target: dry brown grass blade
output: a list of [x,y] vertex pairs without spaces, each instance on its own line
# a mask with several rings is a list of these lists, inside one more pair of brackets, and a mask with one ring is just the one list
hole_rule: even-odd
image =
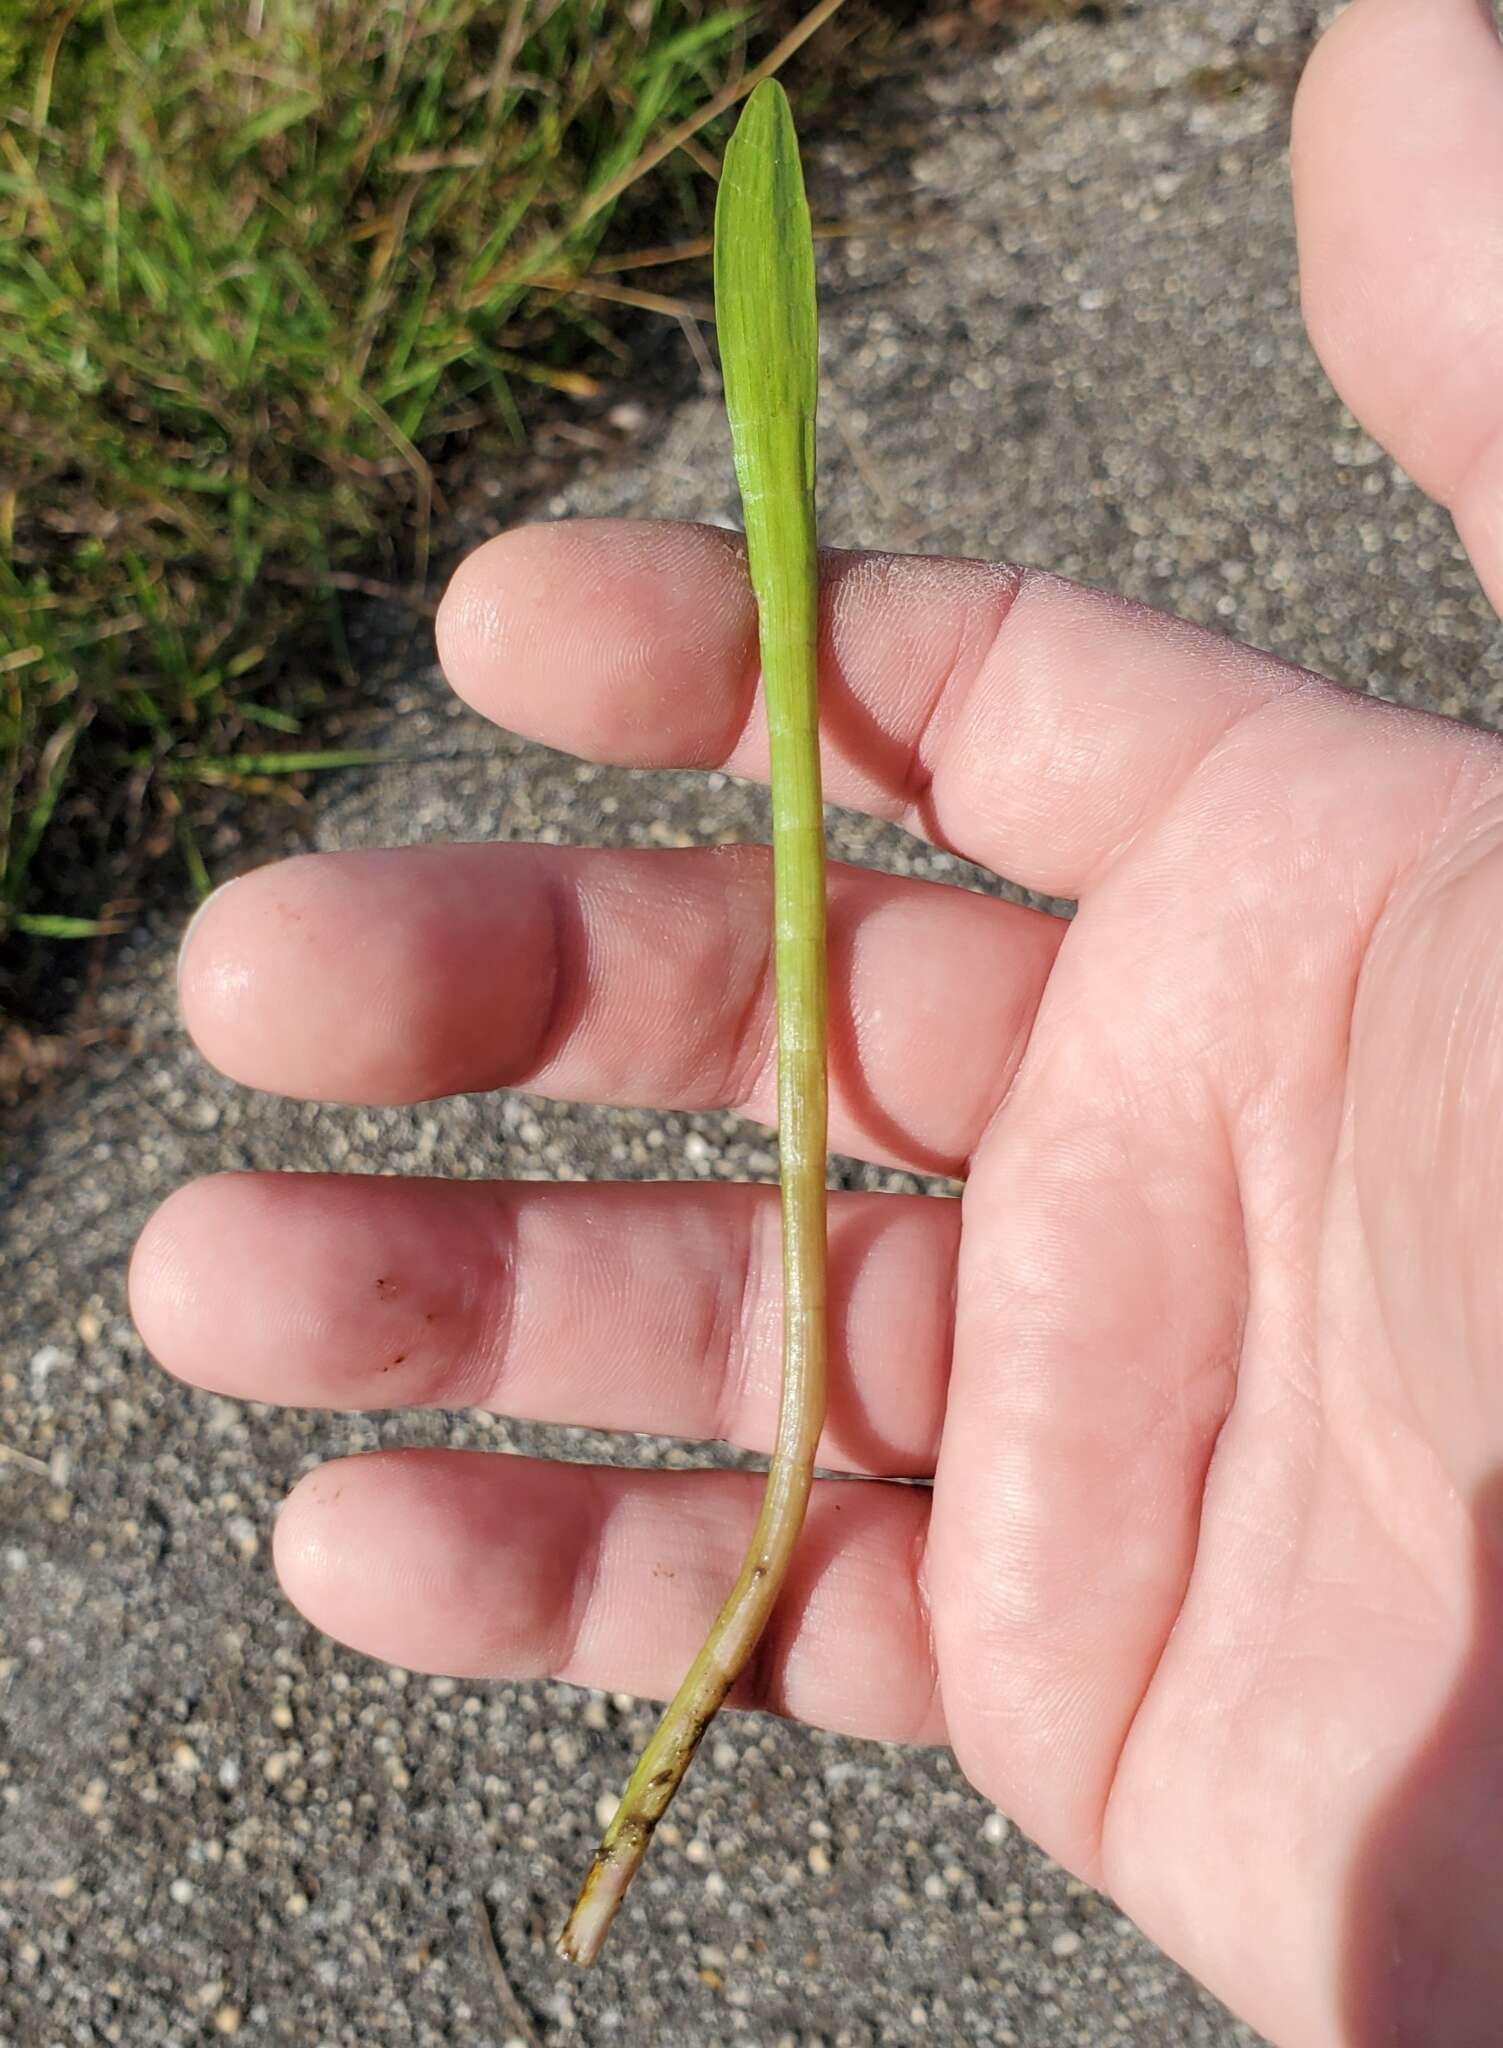
[[[460,148],[434,150],[393,158],[392,170],[407,175],[426,175],[435,171],[450,169],[472,169],[481,167],[488,161],[487,153],[479,149]],[[374,231],[372,224],[367,224],[356,233],[367,236]]]
[[721,172],[720,163],[706,147],[691,137],[684,140],[680,147],[701,172],[710,178],[712,182],[718,183]]
[[419,588],[405,587],[352,572],[339,570],[304,571],[285,565],[264,565],[261,573],[270,580],[295,588],[317,590],[330,588],[401,605],[426,617],[437,617],[438,601]]
[[664,314],[681,320],[688,319],[714,322],[714,307],[706,301],[690,300],[611,284],[592,278],[543,277],[532,280],[533,288],[565,295],[577,295]]
[[[672,244],[664,244],[601,259],[585,274],[590,277],[608,276],[704,258],[712,254],[712,238],[707,235]],[[934,219],[893,216],[859,217],[814,225],[812,231],[815,242],[849,239],[880,235],[886,238],[909,235],[932,229],[939,223]]]
[[528,0],[511,0],[496,63],[487,91],[487,112],[493,120],[499,117],[506,93],[511,85],[516,59],[520,51],[527,27]]
[[901,516],[901,499],[855,426],[854,422],[843,401],[827,384],[822,397],[839,437],[844,444],[858,474],[883,514],[890,521],[896,522]]
[[50,1468],[46,1462],[27,1453],[4,1441],[0,1441],[0,1462],[9,1462],[21,1467],[45,1479],[50,1478]]
[[539,2037],[509,1980],[496,1938],[489,1911],[483,1899],[477,1894],[473,1900],[477,1943],[500,2010],[513,2035],[520,2038],[530,2048],[541,2048]]
[[45,49],[35,82],[31,115],[33,133],[40,136],[47,123],[57,62],[66,35],[83,4],[83,0],[73,0],[63,12],[52,31]]
[[622,173],[592,194],[574,221],[577,230],[716,118],[749,95],[762,80],[775,74],[842,6],[845,0],[821,0],[775,47],[766,58],[711,99],[691,117],[656,142]]
[[590,277],[607,276],[711,256],[713,247],[712,238],[706,235],[676,243],[652,246],[637,252],[602,258],[591,266],[586,275]]

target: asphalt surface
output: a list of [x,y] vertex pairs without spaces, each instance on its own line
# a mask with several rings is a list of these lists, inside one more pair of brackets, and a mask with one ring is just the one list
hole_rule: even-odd
[[[100,1044],[9,1137],[4,1172],[0,1440],[31,1462],[0,1456],[0,2041],[41,2048],[77,2043],[464,2043],[526,2038],[501,2012],[475,1937],[473,1896],[484,1892],[509,1977],[538,2041],[588,2044],[1028,2044],[1227,2044],[1252,2040],[1113,1909],[1033,1851],[940,1754],[906,1754],[740,1717],[716,1727],[601,1966],[586,1978],[555,1964],[547,1945],[594,1839],[596,1802],[616,1791],[652,1717],[646,1704],[549,1685],[460,1685],[373,1666],[315,1637],[277,1595],[267,1542],[278,1501],[293,1478],[327,1455],[394,1443],[443,1443],[683,1464],[711,1455],[656,1440],[607,1441],[465,1413],[387,1418],[246,1409],[169,1384],[144,1357],[124,1315],[123,1265],[153,1203],[189,1176],[227,1166],[572,1177],[767,1177],[767,1135],[730,1118],[615,1113],[469,1098],[406,1113],[291,1106],[237,1091],[204,1070],[174,1020],[172,918],[154,917],[118,948],[96,1014],[126,1042]],[[1311,19],[1303,0],[1164,0],[1123,17],[1061,24],[888,81],[809,157],[816,213],[927,219],[926,230],[824,245],[826,539],[1024,558],[1161,604],[1387,695],[1496,721],[1503,698],[1503,647],[1448,527],[1350,422],[1323,383],[1298,321],[1284,142],[1290,84]],[[425,629],[394,613],[367,626],[374,732],[434,758],[325,784],[309,824],[318,846],[535,836],[651,846],[766,833],[762,798],[726,780],[589,770],[481,726],[446,699]],[[676,324],[664,321],[651,374],[622,389],[564,489],[525,509],[478,479],[469,537],[519,516],[617,512],[733,520],[736,507],[719,411]],[[895,832],[841,817],[833,835],[841,855],[932,876],[980,879]],[[912,1179],[847,1165],[849,1184],[914,1187]],[[228,834],[212,855],[224,873],[247,856]]]

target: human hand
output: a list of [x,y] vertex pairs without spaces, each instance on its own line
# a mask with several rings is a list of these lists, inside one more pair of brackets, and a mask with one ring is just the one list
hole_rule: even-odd
[[[824,1481],[746,1701],[871,1737],[949,1742],[979,1788],[1280,2044],[1494,2042],[1503,1998],[1498,1871],[1503,1840],[1503,1295],[1497,1247],[1503,1095],[1503,746],[1490,736],[1365,701],[1226,642],[1047,578],[960,562],[832,555],[826,563],[827,791],[1081,908],[1070,925],[993,899],[847,869],[832,872],[832,1142],[847,1152],[966,1176],[964,1201],[832,1196],[833,1396]],[[142,1334],[172,1371],[219,1392],[306,1405],[492,1404],[514,1415],[768,1445],[778,1376],[775,1192],[759,1188],[514,1186],[246,1175],[184,1189],[147,1226],[131,1276]],[[570,1098],[771,1112],[768,871],[756,849],[643,854],[497,846],[317,857],[262,871],[213,901],[185,949],[184,1014],[207,1055],[238,1080],[291,1094],[380,1103],[515,1085]],[[298,1485],[276,1530],[289,1595],[330,1634],[407,1666],[668,1692],[739,1562],[759,1487],[748,1475],[600,1471],[454,1453],[399,1452],[328,1465]],[[1473,0],[1360,0],[1319,53],[1303,90],[1295,150],[1307,308],[1329,369],[1367,424],[1452,508],[1494,598],[1503,593],[1502,57]],[[737,545],[710,530],[586,525],[511,533],[470,558],[445,601],[440,644],[457,689],[501,722],[594,758],[763,772],[751,611]],[[895,1474],[933,1478],[933,1490],[863,1483]]]

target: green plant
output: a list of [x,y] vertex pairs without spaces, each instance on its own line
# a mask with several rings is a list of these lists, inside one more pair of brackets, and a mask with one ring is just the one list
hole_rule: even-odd
[[817,575],[814,498],[817,337],[812,237],[792,117],[783,88],[769,79],[752,93],[726,153],[717,202],[714,243],[717,326],[759,630],[771,749],[778,1052],[778,1110],[785,1288],[782,1399],[777,1433],[761,1510],[741,1571],[691,1669],[647,1745],[602,1841],[558,1947],[566,1959],[593,1962],[651,1838],[711,1722],[754,1649],[782,1587],[803,1522],[826,1405],[826,964],[825,853],[817,722]]
[[[336,587],[357,561],[405,584],[421,581],[437,490],[432,458],[458,435],[495,424],[520,437],[527,390],[586,396],[599,387],[588,361],[616,345],[591,302],[538,286],[584,269],[635,169],[743,63],[747,11],[691,0],[71,0],[26,11],[0,29],[0,930],[66,937],[100,929],[106,897],[132,885],[148,850],[177,842],[199,887],[208,879],[194,839],[195,791],[362,757],[308,742],[327,688],[345,667]],[[681,153],[657,169],[654,199],[696,230],[708,181]],[[285,658],[292,628],[301,639],[295,672]]]

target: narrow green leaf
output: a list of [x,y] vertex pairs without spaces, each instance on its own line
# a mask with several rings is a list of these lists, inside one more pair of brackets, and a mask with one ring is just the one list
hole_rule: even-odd
[[79,940],[112,935],[120,930],[120,924],[107,920],[94,920],[72,916],[38,913],[17,913],[9,918],[9,928],[24,935],[53,940]]
[[[273,707],[258,704],[248,700],[239,705],[240,715],[250,721],[290,736],[297,736],[302,728],[301,719]],[[234,667],[231,663],[229,673]]]
[[178,835],[179,845],[195,898],[201,904],[212,892],[212,883],[198,843],[197,836],[186,813],[182,812],[178,820]]
[[225,162],[232,162],[260,144],[284,132],[316,111],[320,102],[315,94],[297,94],[280,103],[269,106],[244,124],[228,142],[225,149]]
[[389,764],[409,757],[392,749],[356,749],[262,753],[239,752],[211,757],[195,757],[168,763],[165,771],[174,779],[214,781],[227,777],[268,776],[314,772]]
[[814,417],[817,394],[817,330],[812,235],[791,111],[783,87],[769,78],[752,93],[725,154],[717,202],[714,260],[717,325],[727,412],[732,423],[774,415]]

